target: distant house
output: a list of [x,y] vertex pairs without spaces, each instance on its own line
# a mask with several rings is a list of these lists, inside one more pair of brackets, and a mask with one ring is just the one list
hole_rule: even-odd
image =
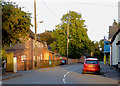
[[118,62],[120,62],[120,27],[118,30],[114,35],[111,40],[111,46],[110,59],[110,65],[117,67],[118,67]]

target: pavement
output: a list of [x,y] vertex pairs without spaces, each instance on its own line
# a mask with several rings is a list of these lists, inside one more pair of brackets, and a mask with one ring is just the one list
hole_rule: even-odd
[[106,77],[111,79],[116,80],[120,83],[120,70],[112,67],[108,64],[101,64],[101,73]]
[[[118,80],[120,84],[120,71],[120,70],[117,70],[111,67],[107,64],[106,65],[102,64],[101,65],[101,73],[106,77],[111,79]],[[2,76],[2,80],[6,80],[9,79],[16,77],[18,77],[24,75],[26,73],[32,73],[30,72],[35,70],[30,70],[28,71],[19,71],[16,73],[14,73],[10,72],[3,75]],[[54,67],[50,68],[46,68],[41,69],[39,70],[44,71],[54,68]]]
[[[35,69],[31,70],[25,71],[17,71],[16,73],[12,72],[7,72],[1,76],[2,78],[2,80],[6,80],[17,77],[24,75],[26,73],[30,73],[34,71]],[[55,68],[53,67],[49,68],[46,68],[40,69],[40,71],[44,71]]]

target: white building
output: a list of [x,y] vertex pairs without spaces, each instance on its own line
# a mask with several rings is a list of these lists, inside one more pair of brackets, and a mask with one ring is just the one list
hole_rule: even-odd
[[112,38],[111,43],[111,47],[110,58],[111,62],[110,60],[110,65],[115,66],[117,67],[118,63],[119,61],[120,63],[120,29],[118,29],[118,30],[114,35]]
[[[119,65],[118,62],[120,62],[120,26],[116,26],[115,28],[115,26],[111,26],[110,28],[109,26],[109,39],[111,44],[110,47],[110,65],[118,67],[117,66],[120,68],[118,65]],[[118,22],[120,22],[120,0],[118,3]],[[112,27],[112,28],[111,29],[111,27]]]
[[120,0],[118,3],[118,22],[120,22]]

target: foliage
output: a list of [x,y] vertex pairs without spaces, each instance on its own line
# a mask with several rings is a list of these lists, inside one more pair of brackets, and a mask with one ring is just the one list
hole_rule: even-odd
[[3,48],[5,47],[9,47],[11,43],[12,44],[13,44],[17,42],[21,42],[24,41],[26,36],[30,29],[29,29],[31,25],[32,27],[30,16],[31,14],[25,12],[21,10],[21,8],[16,5],[13,4],[15,3],[9,2],[5,2],[1,4],[2,8],[2,44]]
[[99,58],[97,59],[101,61],[102,59],[103,61],[104,53],[102,51],[95,51],[93,55],[94,55],[95,58]]
[[2,59],[6,59],[7,57],[6,51],[4,50],[2,50]]
[[85,21],[84,19],[83,21],[81,14],[78,13],[74,11],[69,11],[69,13],[63,15],[63,17],[61,19],[62,22],[58,25],[56,25],[56,30],[52,33],[52,37],[56,39],[56,41],[55,41],[51,44],[49,45],[52,47],[52,51],[53,51],[57,50],[61,55],[66,56],[67,44],[67,23],[69,20],[69,40],[70,38],[69,43],[69,58],[80,58],[81,56],[82,55],[86,53],[89,53],[89,48],[88,44],[91,42],[88,37],[87,33],[87,29],[85,23],[84,25]]
[[52,41],[55,41],[55,37],[54,39],[51,35],[52,31],[47,31],[45,32],[37,35],[41,38],[39,39],[43,41],[43,42],[47,42],[48,46],[49,45],[54,42]]
[[99,42],[99,44],[102,49],[103,52],[104,50],[104,39],[101,39]]
[[[90,46],[92,50],[91,50],[93,53],[93,57],[100,59],[98,60],[103,60],[104,54],[103,52],[104,48],[104,39],[101,39],[98,43],[98,41],[94,43],[94,41],[91,46]],[[101,47],[102,50],[100,50]]]

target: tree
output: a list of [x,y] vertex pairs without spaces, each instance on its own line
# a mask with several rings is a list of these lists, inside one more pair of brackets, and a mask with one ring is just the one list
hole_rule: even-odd
[[[103,52],[104,48],[104,39],[101,39],[98,43],[98,41],[94,43],[93,42],[93,47],[91,44],[93,55],[94,58],[98,58],[99,60],[103,60],[104,54]],[[102,48],[102,50],[99,49]]]
[[43,42],[47,42],[48,46],[49,45],[54,42],[52,41],[55,41],[55,37],[54,39],[51,35],[52,31],[47,31],[45,32],[37,35],[41,38],[39,39],[43,41]]
[[101,39],[99,42],[99,44],[102,49],[103,52],[104,50],[104,39]]
[[1,4],[2,8],[2,45],[3,49],[5,47],[9,47],[10,44],[13,44],[17,42],[22,42],[26,39],[25,37],[27,36],[30,29],[30,26],[32,26],[30,16],[32,14],[28,13],[27,13],[21,10],[21,8],[16,5],[13,4],[15,3],[9,2],[5,2]]
[[53,42],[50,46],[51,46],[53,51],[57,50],[61,55],[66,56],[67,44],[67,23],[69,20],[69,40],[70,38],[69,43],[69,58],[80,58],[81,56],[82,55],[90,52],[88,52],[89,46],[87,45],[91,42],[89,38],[88,38],[86,25],[84,24],[85,20],[83,20],[81,14],[74,11],[68,11],[70,12],[64,15],[63,16],[61,19],[62,22],[58,25],[56,25],[56,29],[55,30],[52,34],[52,37],[56,39],[57,40]]

